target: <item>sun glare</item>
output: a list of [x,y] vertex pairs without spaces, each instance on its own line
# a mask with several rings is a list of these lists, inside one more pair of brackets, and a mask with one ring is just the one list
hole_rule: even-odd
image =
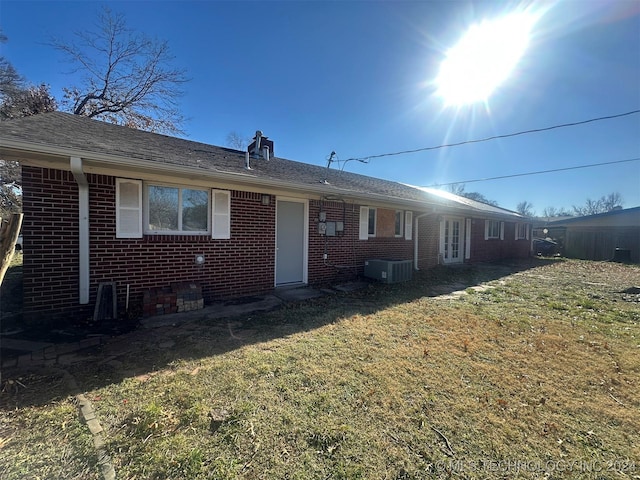
[[439,74],[436,80],[437,93],[447,105],[463,105],[487,100],[497,87],[506,80],[522,56],[529,43],[530,33],[538,17],[531,14],[522,12],[509,14],[491,21],[487,21],[471,26],[459,42],[446,53],[446,57],[441,64]]

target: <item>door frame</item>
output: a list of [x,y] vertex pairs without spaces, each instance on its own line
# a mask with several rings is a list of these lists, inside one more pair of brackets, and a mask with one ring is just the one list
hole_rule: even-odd
[[[444,215],[440,221],[439,244],[439,258],[441,258],[444,265],[452,264],[463,263],[466,256],[465,246],[467,221],[464,217]],[[445,221],[457,221],[460,226],[458,245],[458,257],[455,259],[445,259]]]
[[[308,256],[309,234],[309,203],[308,199],[282,196],[276,196],[275,215],[275,235],[274,268],[274,287],[279,286],[277,277],[278,257],[278,202],[281,201],[296,203],[301,203],[304,205],[303,212],[303,263],[303,276],[301,284],[308,284]],[[279,284],[282,285],[290,285],[288,284]]]

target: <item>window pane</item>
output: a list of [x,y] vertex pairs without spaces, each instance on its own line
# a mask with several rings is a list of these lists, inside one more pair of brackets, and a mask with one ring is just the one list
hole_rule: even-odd
[[183,231],[207,231],[208,207],[208,192],[202,190],[182,189],[182,227]]
[[148,190],[149,200],[149,230],[166,231],[178,230],[178,188],[151,185]]
[[397,236],[402,235],[402,220],[403,212],[399,211],[395,211],[395,235]]
[[375,233],[375,228],[376,210],[373,208],[369,208],[368,234],[370,235],[374,235]]
[[500,235],[500,223],[499,221],[495,221],[491,220],[489,224],[488,234],[489,238],[498,238]]

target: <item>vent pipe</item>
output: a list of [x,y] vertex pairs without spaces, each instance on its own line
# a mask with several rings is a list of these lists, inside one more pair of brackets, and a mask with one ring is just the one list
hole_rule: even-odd
[[266,145],[264,147],[263,145],[262,151],[264,160],[269,161],[270,159],[269,151],[269,147],[270,146]]
[[243,167],[247,170],[251,170],[250,163],[250,158],[249,151],[248,151],[246,152],[245,153],[245,167]]
[[254,153],[257,157],[258,156],[260,155],[261,147],[261,139],[263,135],[262,131],[258,130],[257,129],[255,136],[255,140]]

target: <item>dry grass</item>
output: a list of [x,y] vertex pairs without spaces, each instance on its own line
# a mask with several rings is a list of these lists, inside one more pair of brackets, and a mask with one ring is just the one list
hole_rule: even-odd
[[[119,478],[247,478],[364,478],[397,479],[422,478],[640,478],[640,322],[639,295],[623,291],[640,284],[640,269],[636,266],[560,260],[505,276],[506,270],[467,269],[429,272],[408,285],[375,287],[359,293],[322,299],[234,323],[236,339],[229,338],[228,329],[199,323],[172,337],[176,344],[169,353],[149,344],[113,362],[73,371],[93,403],[106,433],[107,445]],[[84,434],[74,425],[71,435],[61,436],[60,423],[75,424],[69,401],[64,398],[41,405],[22,391],[10,400],[0,419],[8,435],[0,446],[0,477],[85,478],[95,463],[85,448]],[[448,282],[466,286],[489,279],[486,290],[467,289],[465,294],[433,296],[436,287]],[[55,441],[55,448],[33,443],[38,433]],[[34,460],[44,450],[49,466]],[[52,455],[61,448],[67,457]],[[9,466],[18,457],[21,467]]]

